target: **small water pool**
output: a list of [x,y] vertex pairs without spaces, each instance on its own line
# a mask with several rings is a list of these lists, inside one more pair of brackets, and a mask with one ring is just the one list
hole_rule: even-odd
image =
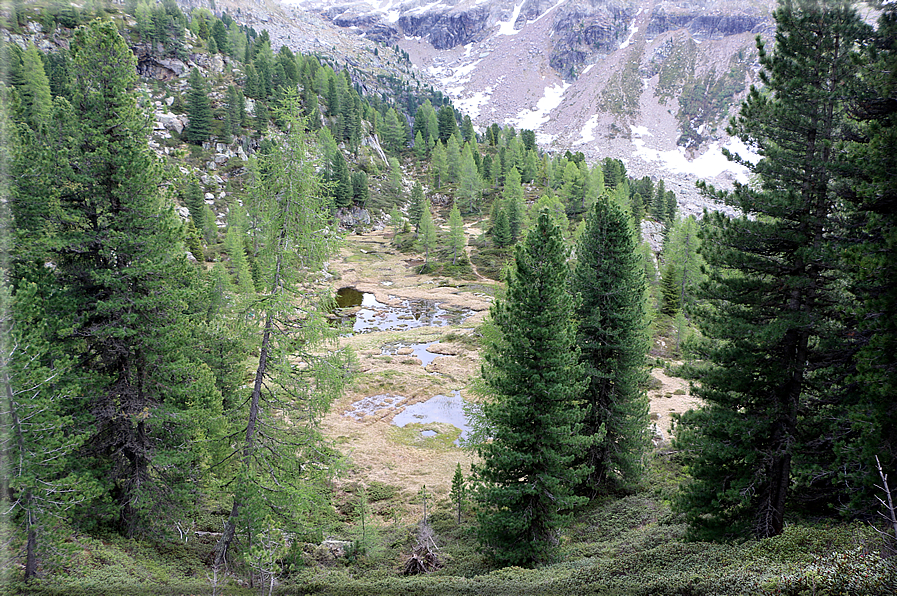
[[[470,430],[469,422],[464,411],[464,401],[461,397],[459,390],[454,390],[451,395],[437,395],[426,401],[408,406],[400,413],[394,417],[392,423],[402,428],[408,424],[447,423],[461,430],[461,434],[454,444],[459,445],[460,439],[466,438]],[[435,436],[436,431],[422,431],[422,436]],[[434,433],[429,435],[423,435],[428,432]]]
[[[358,308],[356,312],[347,315],[353,319],[352,333],[361,333],[392,330],[399,330],[430,326],[437,327],[463,322],[473,311],[466,309],[454,309],[446,308],[436,301],[420,299],[401,299],[396,306],[379,302],[372,293],[362,292],[353,287],[344,287],[337,291],[335,299],[338,309]],[[396,296],[389,296],[390,301],[398,300]]]

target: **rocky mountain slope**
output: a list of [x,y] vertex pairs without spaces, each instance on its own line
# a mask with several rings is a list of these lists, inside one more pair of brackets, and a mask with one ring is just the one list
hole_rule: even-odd
[[360,0],[343,2],[327,0],[282,0],[294,17],[315,15],[338,30],[363,40],[397,46],[408,53],[421,81],[432,82],[451,97],[455,105],[482,127],[494,122],[536,130],[541,145],[549,149],[581,151],[589,158],[609,156],[623,159],[632,174],[662,176],[673,182],[676,192],[690,198],[687,210],[696,211],[702,207],[693,190],[693,180],[700,177],[725,185],[745,173],[723,159],[720,148],[739,144],[725,135],[725,125],[759,71],[754,36],[771,36],[773,0],[696,0],[675,2],[660,0]]

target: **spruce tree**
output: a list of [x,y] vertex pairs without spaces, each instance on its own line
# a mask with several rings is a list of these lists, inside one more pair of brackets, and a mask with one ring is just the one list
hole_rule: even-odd
[[590,473],[577,491],[585,495],[629,489],[639,481],[650,442],[647,398],[643,385],[647,375],[646,353],[649,346],[644,305],[645,280],[635,234],[628,215],[615,204],[601,197],[587,214],[584,230],[577,246],[577,261],[572,274],[571,288],[581,299],[576,312],[579,323],[577,341],[589,383],[583,398],[588,406],[583,433],[596,441],[577,461],[590,468]]
[[110,524],[128,536],[143,533],[188,509],[189,492],[202,484],[202,466],[207,464],[208,444],[200,437],[216,438],[211,421],[221,408],[221,396],[209,367],[192,359],[191,305],[196,304],[198,280],[185,258],[181,223],[160,197],[161,167],[147,144],[147,116],[138,108],[136,60],[112,22],[96,21],[76,31],[70,47],[73,84],[72,107],[62,100],[55,104],[65,138],[57,139],[52,156],[20,155],[36,173],[41,171],[59,192],[35,193],[22,186],[14,196],[14,216],[34,214],[34,204],[42,207],[49,226],[39,226],[28,216],[19,227],[22,243],[40,266],[53,262],[53,275],[41,289],[52,319],[51,340],[55,348],[76,357],[79,365],[64,376],[80,384],[78,411],[92,419],[89,426],[73,430],[87,434],[79,461],[101,484],[100,492],[85,498],[79,506],[97,522]]
[[209,139],[211,134],[211,123],[212,115],[211,106],[206,85],[198,69],[194,68],[191,72],[187,98],[187,115],[189,120],[188,125],[184,133],[185,140],[192,143],[201,144]]
[[565,521],[567,512],[584,500],[573,495],[570,489],[581,481],[585,470],[573,464],[576,453],[588,443],[580,434],[584,412],[582,407],[583,377],[575,344],[574,301],[567,288],[567,253],[561,233],[544,210],[515,253],[514,265],[508,274],[506,299],[494,301],[490,311],[498,336],[487,345],[484,356],[483,376],[491,398],[482,407],[493,440],[477,447],[483,462],[474,469],[482,485],[476,496],[479,506],[478,540],[492,558],[502,564],[528,566],[552,560],[558,543],[558,532]]
[[749,166],[758,183],[715,194],[743,215],[737,217],[713,216],[703,239],[703,254],[711,269],[703,295],[709,306],[698,321],[707,340],[697,351],[707,363],[695,392],[708,405],[683,417],[676,443],[685,455],[693,480],[682,488],[675,507],[686,515],[695,536],[744,535],[771,537],[783,531],[786,513],[802,500],[839,499],[832,491],[837,473],[829,461],[838,436],[830,434],[830,398],[844,393],[846,332],[842,315],[849,302],[833,258],[833,241],[839,235],[834,175],[846,170],[845,154],[832,148],[849,136],[846,119],[848,103],[855,96],[856,48],[863,45],[870,32],[847,1],[799,0],[781,4],[774,14],[778,26],[772,54],[758,41],[765,92],[752,89],[728,131],[760,149],[763,159]]

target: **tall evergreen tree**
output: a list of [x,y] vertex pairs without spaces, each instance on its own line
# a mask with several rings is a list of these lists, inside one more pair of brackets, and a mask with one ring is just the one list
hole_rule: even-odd
[[224,565],[238,531],[253,537],[272,527],[293,531],[318,527],[318,511],[322,505],[320,483],[333,461],[323,447],[318,423],[344,385],[343,371],[346,364],[342,352],[320,350],[334,335],[328,324],[323,296],[301,287],[308,271],[315,271],[332,252],[334,234],[321,234],[328,229],[329,212],[327,199],[316,172],[318,165],[310,151],[297,92],[289,91],[280,110],[279,120],[289,124],[286,134],[267,154],[258,153],[250,163],[250,179],[245,200],[254,220],[267,222],[264,229],[257,229],[263,300],[258,307],[260,341],[254,381],[237,435],[241,437],[232,452],[234,461],[224,478],[227,489],[234,496],[231,511],[215,551],[214,566]]
[[595,437],[595,442],[577,461],[590,468],[590,474],[579,487],[580,494],[592,495],[601,492],[630,489],[639,480],[650,441],[647,395],[643,387],[647,374],[646,354],[648,347],[644,299],[645,281],[635,235],[628,215],[615,204],[602,197],[587,214],[584,230],[577,246],[577,260],[572,276],[571,288],[581,299],[576,312],[579,323],[577,341],[589,383],[584,396],[587,408],[583,434]]
[[187,128],[184,133],[184,137],[188,142],[200,144],[205,141],[209,140],[211,133],[211,123],[212,115],[211,106],[206,85],[198,69],[194,68],[191,72],[187,98],[187,115],[189,120]]
[[521,237],[527,225],[526,216],[526,210],[524,202],[524,191],[521,182],[521,177],[516,168],[511,168],[505,183],[502,196],[505,204],[505,208],[507,215],[510,234],[512,242],[517,242]]
[[[137,106],[136,60],[112,22],[95,22],[76,31],[72,44],[73,110],[62,100],[55,105],[61,117],[57,129],[65,132],[51,156],[22,155],[35,171],[52,177],[53,192],[43,193],[21,188],[14,201],[14,215],[22,215],[22,241],[38,264],[53,263],[53,276],[42,281],[47,312],[54,312],[50,340],[55,348],[78,358],[78,366],[65,377],[81,386],[79,410],[93,418],[78,463],[93,474],[102,487],[102,495],[82,503],[100,523],[111,523],[127,535],[140,534],[183,510],[198,484],[201,466],[208,464],[200,436],[214,436],[209,420],[221,409],[221,398],[208,367],[191,359],[190,305],[195,303],[196,278],[183,255],[182,229],[172,210],[163,206],[160,195],[161,169],[147,142],[147,117]],[[44,225],[35,225],[35,207],[42,208]],[[50,235],[41,240],[31,232]]]
[[735,191],[717,195],[744,215],[732,219],[716,214],[704,240],[704,256],[712,268],[704,297],[710,303],[699,323],[708,340],[698,352],[709,363],[695,391],[708,405],[683,417],[677,441],[694,479],[681,490],[676,507],[686,514],[695,535],[746,534],[767,537],[782,533],[787,510],[802,502],[830,497],[836,473],[829,460],[837,437],[831,435],[828,414],[830,396],[843,394],[845,373],[842,313],[848,299],[832,259],[833,240],[838,233],[833,175],[845,169],[844,153],[832,149],[849,134],[846,125],[847,102],[855,96],[856,46],[863,45],[870,32],[849,3],[840,1],[798,0],[782,3],[775,13],[777,28],[773,54],[758,42],[765,92],[752,88],[729,132],[760,148],[763,159],[749,167],[759,180],[757,186],[736,186]]
[[32,44],[30,44],[23,54],[22,79],[22,85],[18,89],[21,105],[22,119],[34,130],[49,117],[52,103],[49,80],[45,72],[39,50]]
[[430,261],[429,258],[430,249],[435,247],[437,238],[437,231],[433,219],[431,211],[431,207],[429,199],[425,199],[419,224],[418,231],[418,239],[425,249],[425,259],[424,270],[428,269]]
[[[897,108],[893,100],[897,95],[897,80],[893,75],[897,70],[897,6],[887,3],[883,5],[873,42],[865,46],[861,76],[864,86],[850,111],[857,129],[847,148],[851,167],[843,171],[839,194],[845,198],[850,226],[843,252],[851,292],[858,297],[849,312],[857,327],[853,337],[856,341],[855,369],[850,379],[853,390],[838,406],[839,421],[849,422],[848,431],[836,446],[837,467],[844,475],[842,482],[850,486],[850,500],[846,502],[849,516],[859,511],[871,515],[870,506],[874,507],[882,491],[874,485],[881,483],[870,469],[877,456],[884,470],[897,470],[897,400],[892,399],[897,393],[897,179],[893,174],[897,169]],[[897,492],[892,484],[892,496],[897,503]]]
[[337,150],[333,155],[332,168],[332,174],[334,201],[337,208],[345,208],[351,206],[352,202],[353,190],[347,163],[341,151]]
[[584,414],[582,406],[583,378],[575,345],[574,302],[567,288],[567,254],[562,235],[545,210],[517,250],[513,268],[508,275],[507,299],[494,301],[490,313],[499,336],[485,348],[483,375],[492,398],[482,407],[493,440],[478,447],[482,463],[474,470],[483,484],[476,497],[480,504],[478,536],[481,544],[497,562],[514,565],[530,565],[551,560],[558,543],[558,531],[565,521],[565,513],[584,500],[573,495],[570,489],[581,481],[585,470],[573,465],[575,454],[588,442],[579,434]]

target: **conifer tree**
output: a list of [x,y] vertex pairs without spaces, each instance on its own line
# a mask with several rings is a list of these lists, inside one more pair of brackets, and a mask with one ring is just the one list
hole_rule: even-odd
[[475,143],[477,139],[476,140],[476,135],[471,119],[469,115],[465,114],[463,118],[461,133],[463,140],[467,142]]
[[454,110],[450,105],[443,105],[439,110],[437,115],[438,123],[438,139],[447,144],[450,137],[453,136],[458,137],[460,134]]
[[425,252],[425,261],[424,268],[426,271],[429,267],[429,257],[430,249],[434,247],[437,239],[437,231],[432,216],[430,203],[429,199],[425,199],[419,224],[418,231],[418,238],[420,243],[424,246]]
[[25,122],[34,130],[49,117],[52,103],[49,80],[46,75],[39,50],[33,44],[29,44],[22,57],[22,85],[18,87],[21,104],[20,110],[23,114],[21,119]]
[[364,171],[353,172],[351,176],[353,195],[353,203],[362,207],[366,206],[369,196],[369,185],[367,175]]
[[853,230],[845,239],[849,247],[842,252],[851,290],[857,297],[849,315],[857,324],[856,370],[851,377],[856,390],[847,396],[838,396],[838,420],[849,421],[849,435],[835,447],[837,468],[844,472],[843,482],[851,487],[847,513],[861,511],[873,516],[869,509],[881,495],[879,479],[868,472],[876,456],[884,470],[897,470],[897,402],[892,397],[897,394],[897,205],[897,179],[893,174],[897,169],[897,106],[889,99],[897,95],[893,73],[897,71],[897,6],[884,3],[875,34],[875,42],[865,46],[861,76],[866,85],[851,112],[858,132],[848,146],[848,157],[853,165],[845,171],[840,191],[847,203]]
[[441,185],[447,178],[447,160],[446,151],[441,142],[438,141],[432,151],[430,167],[434,188],[439,189]]
[[651,201],[651,205],[649,211],[650,215],[663,224],[666,220],[667,210],[666,193],[664,180],[661,179],[655,187],[655,191]]
[[545,210],[516,251],[514,265],[508,274],[506,299],[494,301],[489,312],[499,335],[485,348],[483,374],[491,399],[483,405],[483,414],[489,426],[492,440],[477,447],[483,462],[474,469],[482,485],[476,496],[480,507],[478,537],[481,545],[500,564],[527,566],[552,560],[557,545],[558,531],[565,521],[565,513],[584,500],[573,495],[570,489],[581,481],[585,470],[573,465],[575,454],[588,443],[580,434],[584,412],[582,407],[583,377],[575,344],[574,301],[567,288],[567,253],[562,236]]
[[458,180],[458,193],[461,198],[465,199],[465,212],[472,213],[479,210],[479,202],[481,190],[481,179],[473,157],[470,145],[465,145],[461,158]]
[[458,462],[452,481],[450,495],[452,503],[456,506],[457,512],[457,522],[460,526],[461,522],[462,509],[466,499],[467,487],[460,464]]
[[524,202],[524,193],[520,176],[516,168],[511,168],[506,179],[503,191],[503,198],[507,215],[511,240],[512,242],[516,242],[522,235],[523,231],[527,226],[525,205]]
[[639,480],[650,441],[648,426],[648,400],[643,386],[647,373],[646,357],[648,341],[644,303],[645,281],[636,239],[628,215],[615,204],[601,197],[587,214],[584,230],[577,246],[577,260],[572,276],[571,288],[581,299],[576,311],[579,322],[577,341],[589,383],[584,396],[587,408],[583,434],[594,437],[596,441],[578,461],[592,470],[580,487],[577,492],[588,495],[631,488]]
[[466,244],[466,238],[463,227],[463,221],[457,205],[457,201],[455,201],[450,212],[449,221],[449,242],[452,255],[452,265],[457,264],[459,257],[463,256]]
[[332,462],[327,450],[320,448],[322,440],[318,423],[344,385],[345,356],[338,350],[321,350],[334,335],[327,321],[324,297],[302,287],[307,272],[316,270],[333,251],[336,235],[330,232],[328,202],[316,172],[318,164],[311,153],[297,91],[289,90],[280,109],[279,119],[289,124],[285,135],[265,154],[258,153],[250,162],[250,177],[245,202],[254,220],[267,222],[265,228],[256,230],[261,274],[260,284],[264,298],[256,311],[260,320],[258,358],[253,384],[237,435],[241,437],[231,455],[235,462],[223,479],[233,498],[231,512],[215,550],[214,567],[224,565],[238,530],[251,536],[266,528],[272,514],[278,517],[277,527],[289,532],[317,527],[317,512],[322,505],[319,482],[325,477]]
[[504,208],[499,205],[495,210],[494,224],[492,231],[493,240],[497,248],[503,248],[512,244],[512,239],[507,214]]
[[409,223],[413,226],[416,234],[418,233],[419,229],[420,220],[423,213],[425,202],[423,188],[419,181],[415,181],[411,191],[408,212]]
[[462,161],[461,149],[459,144],[455,135],[453,134],[448,139],[445,146],[446,164],[446,178],[449,182],[456,183],[460,180]]
[[188,142],[200,144],[208,140],[211,134],[211,121],[212,117],[211,106],[206,85],[198,69],[194,68],[191,72],[187,98],[187,115],[189,120],[187,128],[184,133],[184,137]]
[[341,151],[337,150],[332,157],[332,174],[334,202],[337,208],[345,208],[351,206],[353,193],[352,185],[347,163]]
[[668,263],[664,269],[661,279],[661,287],[662,303],[661,312],[667,316],[674,317],[681,311],[681,282],[677,269],[672,263]]
[[846,171],[845,154],[832,149],[850,133],[845,120],[849,101],[855,96],[856,50],[869,37],[869,30],[848,2],[798,0],[781,4],[774,14],[777,25],[774,52],[770,53],[758,42],[765,92],[752,89],[728,131],[760,149],[763,157],[756,165],[744,162],[757,177],[757,185],[737,185],[733,192],[715,194],[744,215],[736,218],[714,215],[703,242],[703,253],[711,268],[703,297],[710,303],[698,322],[708,340],[697,352],[708,364],[695,391],[708,405],[683,417],[677,440],[694,479],[681,490],[675,506],[686,514],[694,536],[752,534],[762,538],[782,533],[787,510],[802,498],[815,499],[831,490],[836,473],[826,462],[837,439],[829,434],[828,399],[844,393],[843,302],[848,299],[830,258],[838,227],[834,174]]
[[428,148],[426,143],[423,138],[420,130],[415,132],[414,143],[414,153],[419,161],[423,161],[426,157],[428,152]]
[[[55,349],[78,357],[78,366],[64,377],[79,380],[79,412],[92,418],[78,465],[91,470],[103,489],[79,505],[100,523],[109,523],[128,536],[143,533],[185,508],[208,454],[199,436],[216,437],[210,421],[221,408],[221,395],[207,366],[192,360],[190,305],[196,303],[197,280],[185,258],[182,229],[172,210],[163,206],[160,194],[161,168],[147,144],[147,117],[137,106],[136,60],[112,22],[96,21],[77,30],[70,46],[73,87],[72,107],[62,99],[55,104],[60,124],[53,127],[66,132],[46,160],[38,154],[20,155],[35,172],[42,172],[58,191],[33,193],[21,186],[12,206],[16,218],[34,213],[35,204],[43,207],[45,219],[53,218],[52,237],[41,240],[31,232],[43,235],[51,229],[26,216],[20,228],[22,243],[39,264],[53,262],[53,275],[41,289],[47,312],[53,313],[50,337]],[[46,208],[50,198],[53,203],[52,214]]]

